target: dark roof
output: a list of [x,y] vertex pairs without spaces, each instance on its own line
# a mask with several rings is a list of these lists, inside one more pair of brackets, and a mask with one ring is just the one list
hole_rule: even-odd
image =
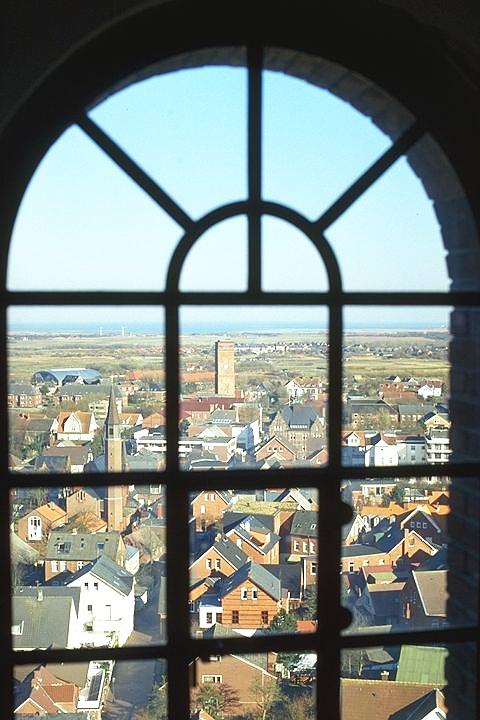
[[424,611],[427,616],[442,617],[446,617],[447,613],[447,570],[423,570],[419,572],[413,571],[412,576],[418,592],[422,605]]
[[245,552],[227,537],[223,537],[214,543],[213,548],[229,562],[235,569],[239,569],[247,562],[248,558]]
[[277,601],[281,599],[281,587],[280,580],[277,578],[263,566],[258,564],[253,561],[249,561],[238,570],[222,582],[220,588],[220,596],[223,597],[229,593],[236,587],[248,579]]
[[88,462],[89,456],[91,452],[89,448],[85,446],[70,446],[62,447],[56,446],[54,447],[46,448],[43,452],[43,457],[69,457],[71,463],[75,465],[84,465]]
[[385,617],[393,617],[398,616],[401,612],[401,594],[406,584],[402,582],[400,583],[392,583],[388,585],[369,585],[369,591],[370,597],[374,611],[375,618],[379,619]]
[[309,537],[317,534],[318,512],[306,510],[299,510],[294,514],[291,527],[291,535],[309,536]]
[[18,633],[12,634],[13,649],[46,648],[53,646],[67,648],[73,599],[71,595],[55,596],[44,594],[41,600],[37,599],[38,595],[37,588],[34,596],[26,596],[15,593],[12,599],[12,625],[18,628]]
[[116,401],[116,392],[115,385],[112,384],[110,391],[109,403],[108,410],[105,422],[105,426],[119,425],[120,423]]
[[421,565],[418,569],[419,572],[426,570],[448,570],[448,551],[446,546],[442,546],[435,554],[427,558]]
[[[78,615],[80,596],[80,588],[74,588],[62,586],[41,586],[44,598],[51,597],[69,597],[73,599],[75,609]],[[38,588],[31,586],[20,586],[15,589],[13,594],[22,597],[28,597],[37,598],[38,594]]]
[[12,383],[14,382],[8,384],[8,394],[22,395],[26,395],[35,396],[39,394],[39,390],[29,383]]
[[284,562],[277,564],[264,564],[263,567],[280,580],[281,588],[289,591],[292,598],[296,599],[300,597],[301,591],[301,562]]
[[89,573],[101,580],[118,592],[126,596],[130,594],[134,583],[134,576],[129,572],[102,554],[94,564],[87,565],[72,576],[69,581],[69,585],[79,578]]
[[48,541],[45,557],[46,560],[69,560],[91,562],[103,555],[113,560],[117,555],[118,549],[121,542],[121,536],[119,532],[85,533],[78,532],[74,533],[51,531]]
[[284,420],[290,428],[310,428],[317,418],[318,416],[314,409],[312,407],[299,404],[285,405],[281,411]]
[[110,385],[106,384],[81,384],[73,382],[68,382],[56,391],[55,396],[68,398],[73,397],[83,397],[88,398],[99,397],[101,396],[105,398],[110,393]]
[[256,513],[254,514],[246,512],[234,512],[230,511],[223,514],[223,529],[225,534],[234,528],[242,521],[248,517],[252,517],[253,516],[259,520],[269,531],[273,531],[274,527],[274,515],[267,515]]
[[357,543],[346,546],[342,546],[341,551],[342,557],[353,557],[367,555],[379,554],[383,551],[374,546]]
[[35,471],[43,471],[51,473],[69,473],[71,464],[69,456],[65,453],[60,456],[49,456],[41,455],[35,458]]

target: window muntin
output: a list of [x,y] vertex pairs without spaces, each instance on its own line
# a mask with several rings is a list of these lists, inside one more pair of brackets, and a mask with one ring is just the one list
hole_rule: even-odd
[[[342,301],[338,299],[333,298],[331,302],[332,315],[333,321],[330,329],[331,331],[333,340],[332,347],[335,348],[335,344],[340,340],[341,320],[340,314],[336,312]],[[171,312],[167,322],[167,331],[169,326],[171,332],[176,330],[176,322],[175,313]],[[335,375],[335,369],[332,373],[331,378],[333,381],[332,386],[340,387],[338,371]],[[334,471],[336,464],[338,465],[339,453],[335,451],[332,443],[332,451],[335,459],[332,465],[331,471]],[[172,353],[170,353],[169,360],[170,370],[176,366],[176,362]],[[334,410],[331,415],[336,421],[336,430],[338,431],[339,427],[338,420],[339,413]],[[328,638],[328,630],[324,627],[321,632],[323,639]],[[174,373],[171,376],[174,387],[177,381]],[[172,335],[167,332],[167,338],[173,339],[175,333]],[[176,464],[173,460],[173,455],[170,455],[172,467]],[[338,522],[340,510],[337,508],[338,515],[336,519],[338,528]],[[331,435],[333,438],[335,434],[332,430],[332,425],[330,427]],[[328,491],[324,491],[324,497],[328,498]],[[338,555],[334,563],[338,568]],[[326,573],[328,576],[328,561],[326,564]],[[172,429],[172,436],[175,437],[175,431]],[[334,499],[334,495],[330,495],[330,499]],[[181,623],[178,623],[177,627],[181,628]],[[179,512],[177,517],[181,517],[181,512]],[[336,506],[334,500],[332,507]],[[172,417],[175,417],[175,412],[173,412]],[[339,359],[337,355],[334,360]],[[183,585],[180,581],[179,586]],[[332,550],[332,546],[328,549]],[[335,426],[335,421],[333,424]]]

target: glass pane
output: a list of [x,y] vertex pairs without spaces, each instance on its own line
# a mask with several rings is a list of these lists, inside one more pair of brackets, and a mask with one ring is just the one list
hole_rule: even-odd
[[180,290],[185,291],[220,291],[245,291],[247,287],[247,227],[246,218],[242,216],[227,220],[213,227],[199,238],[186,258],[182,271],[180,281]]
[[8,390],[10,467],[23,472],[50,472],[157,471],[163,468],[163,457],[151,450],[144,440],[153,429],[165,426],[165,414],[163,309],[152,307],[17,307],[8,309],[8,360],[9,386]]
[[8,263],[8,287],[12,290],[161,290],[164,286],[169,259],[181,235],[181,228],[85,135],[74,126],[65,132],[44,157],[26,191],[15,223]]
[[221,67],[203,67],[158,75],[132,85],[110,97],[92,111],[91,116],[165,191],[193,217],[198,218],[217,206],[246,198],[246,92],[247,74],[245,68]]
[[192,632],[195,636],[218,637],[236,635],[250,636],[263,633],[288,634],[299,632],[313,632],[316,626],[317,610],[318,542],[318,491],[313,488],[286,488],[250,491],[218,489],[193,493],[191,505],[191,534],[190,595],[189,599]]
[[328,281],[324,263],[318,251],[309,238],[300,233],[295,227],[281,220],[271,217],[264,217],[262,221],[262,289],[266,291],[289,291],[304,292],[313,291],[320,292],[328,290]]
[[418,646],[408,645],[350,649],[342,651],[341,666],[341,716],[343,720],[360,717],[404,718],[433,718],[443,720],[451,714],[471,720],[475,717],[475,683],[471,681],[471,673],[467,672],[463,678],[458,671],[459,660],[465,662],[464,668],[475,667],[476,653],[474,644],[467,644]]
[[165,641],[165,584],[166,518],[164,485],[90,487],[81,486],[14,488],[11,494],[11,560],[13,591],[12,602],[13,621],[12,630],[13,645],[16,650],[89,647],[157,644]]
[[[296,653],[289,652],[242,655],[211,656],[209,661],[197,659],[194,664],[194,682],[191,693],[191,709],[193,713],[203,710],[213,717],[258,718],[284,717],[288,720],[313,720],[316,716],[316,654],[307,651]],[[191,717],[203,717],[195,714]]]
[[451,308],[385,307],[371,307],[345,308],[344,375],[345,396],[342,450],[344,466],[363,465],[370,466],[436,464],[448,462],[450,455],[450,432],[449,399],[450,393],[449,330]]
[[[39,714],[43,709],[43,715],[79,713],[98,718],[104,709],[109,712],[112,705],[119,666],[124,665],[107,659],[72,663],[50,663],[33,667],[29,665],[20,665],[13,668],[14,680],[15,716],[27,715],[32,717]],[[127,663],[133,668],[135,663]],[[140,667],[143,663],[137,663]]]
[[327,463],[327,373],[328,339],[325,308],[315,307],[228,307],[220,308],[181,308],[181,387],[180,410],[181,425],[180,454],[183,466],[188,469],[239,468],[265,469],[279,467],[322,465]]
[[449,287],[445,248],[438,219],[424,187],[405,158],[401,158],[374,183],[325,233],[337,256],[341,269],[345,290],[411,290],[424,291],[431,290],[446,291]]
[[285,204],[304,214],[310,219],[315,219],[335,201],[337,197],[389,147],[390,141],[369,119],[330,92],[303,81],[284,74],[269,71],[264,73],[263,170],[263,195],[266,199]]

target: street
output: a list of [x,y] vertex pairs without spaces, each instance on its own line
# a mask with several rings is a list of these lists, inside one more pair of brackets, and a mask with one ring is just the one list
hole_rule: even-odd
[[[102,720],[132,720],[136,710],[146,705],[149,699],[154,681],[155,660],[130,660],[116,663],[113,674],[114,680],[110,687],[102,715]],[[157,581],[152,589],[147,606],[135,615],[135,629],[127,641],[126,646],[132,646],[147,645],[159,642],[159,622],[157,612],[159,585]],[[112,691],[114,685],[114,698]]]

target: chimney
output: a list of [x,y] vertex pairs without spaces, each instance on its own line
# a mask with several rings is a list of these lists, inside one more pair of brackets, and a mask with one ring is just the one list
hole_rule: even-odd
[[389,679],[389,671],[387,671],[385,670],[380,673],[381,680],[384,681],[388,681]]
[[38,587],[37,590],[37,599],[39,602],[43,601],[43,589],[42,587]]

